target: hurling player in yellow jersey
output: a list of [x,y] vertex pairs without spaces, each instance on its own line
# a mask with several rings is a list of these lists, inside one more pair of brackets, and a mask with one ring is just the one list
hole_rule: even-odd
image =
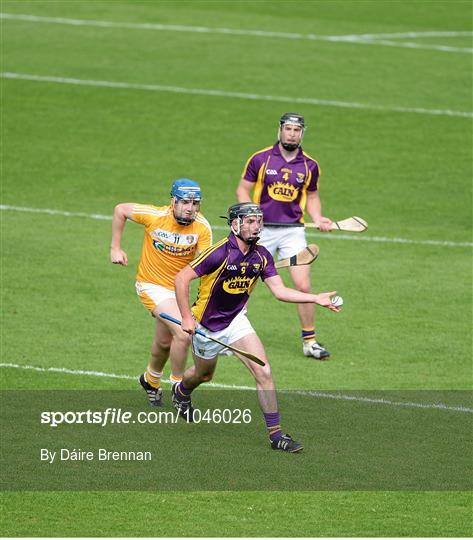
[[145,232],[141,256],[136,277],[136,291],[141,301],[156,319],[156,330],[151,349],[151,357],[146,372],[140,376],[140,383],[146,392],[150,403],[155,406],[162,406],[162,390],[160,384],[164,366],[169,357],[171,361],[171,382],[176,383],[181,380],[185,367],[190,340],[189,335],[173,324],[156,316],[162,311],[180,318],[174,290],[174,276],[193,260],[196,254],[202,252],[212,244],[212,234],[210,225],[200,212],[201,192],[199,184],[183,177],[172,184],[170,205],[159,207],[134,203],[121,203],[115,207],[112,225],[111,262],[115,264],[128,265],[128,258],[121,246],[121,240],[127,219],[145,226]]

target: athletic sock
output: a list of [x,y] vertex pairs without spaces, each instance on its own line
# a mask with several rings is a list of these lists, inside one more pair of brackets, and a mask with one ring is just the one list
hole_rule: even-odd
[[302,328],[301,334],[303,342],[305,343],[313,341],[316,341],[315,326],[307,328]]
[[145,373],[145,379],[147,383],[154,388],[159,388],[160,386],[161,379],[162,375],[162,372],[158,372],[153,370],[149,364]]
[[172,385],[177,384],[175,383],[180,383],[182,381],[182,377],[177,377],[171,374],[170,377],[170,381]]
[[273,441],[278,440],[282,435],[280,424],[280,417],[279,412],[274,412],[272,413],[263,413],[266,424],[268,431],[270,440]]
[[189,389],[185,387],[181,380],[181,382],[176,385],[175,390],[175,394],[176,394],[178,398],[183,398],[183,399],[187,398],[191,395],[192,389]]

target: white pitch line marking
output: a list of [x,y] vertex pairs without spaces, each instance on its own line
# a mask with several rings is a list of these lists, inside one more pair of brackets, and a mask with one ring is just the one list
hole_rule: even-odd
[[434,50],[446,52],[473,53],[473,48],[462,48],[445,45],[437,45],[413,42],[398,42],[390,40],[379,39],[375,40],[365,39],[345,40],[346,41],[352,43],[370,45],[374,44],[393,47],[416,49]]
[[181,87],[150,84],[144,84],[110,81],[93,80],[19,73],[11,72],[1,72],[0,78],[38,82],[63,84],[81,86],[139,90],[158,92],[165,92],[228,98],[235,98],[256,101],[268,101],[314,105],[356,109],[363,110],[371,110],[387,112],[412,113],[445,116],[473,118],[473,112],[419,108],[397,107],[381,106],[361,103],[311,98],[303,98],[284,96],[263,95],[259,94],[235,92],[212,89],[187,88]]
[[[306,234],[311,237],[317,237],[326,239],[364,241],[384,243],[414,244],[419,245],[435,245],[449,247],[473,247],[473,242],[455,242],[443,240],[416,240],[401,238],[382,237],[361,235],[352,235],[333,233],[334,234],[320,233],[306,230]],[[22,207],[10,205],[0,205],[0,211],[9,211],[35,213],[68,217],[75,217],[99,220],[112,221],[112,215],[90,214],[79,212],[72,212],[54,209]],[[211,225],[214,230],[228,230],[228,227],[220,225]]]
[[336,35],[323,35],[268,31],[196,26],[153,23],[138,23],[118,22],[57,17],[48,17],[25,14],[0,13],[0,19],[11,20],[18,20],[30,22],[59,24],[75,26],[88,26],[106,28],[122,28],[144,30],[186,32],[204,34],[216,34],[246,36],[269,38],[280,38],[294,40],[304,40],[361,44],[429,49],[447,52],[472,53],[473,49],[469,48],[454,47],[431,44],[411,44],[400,42],[388,41],[382,38],[395,38],[450,37],[471,36],[472,32],[431,31],[384,34]]
[[[457,412],[473,413],[473,408],[462,406],[454,406],[441,403],[427,403],[396,401],[383,398],[372,398],[364,396],[355,396],[338,393],[334,393],[305,390],[277,390],[281,394],[294,394],[325,399],[359,402],[371,404],[377,404],[400,407],[427,409],[434,409]],[[44,367],[11,363],[0,363],[0,368],[4,368],[21,369],[46,373],[58,373],[81,376],[89,376],[129,380],[138,381],[138,375],[130,375],[109,373],[91,370],[76,370],[60,367]],[[233,385],[210,382],[206,384],[210,387],[231,390],[255,391],[254,387],[238,385]],[[169,380],[161,380],[167,384],[171,384]]]
[[389,38],[409,38],[452,37],[468,37],[473,36],[473,31],[422,31],[418,32],[412,31],[407,32],[387,33],[356,34],[337,37],[344,38],[363,39],[373,40]]

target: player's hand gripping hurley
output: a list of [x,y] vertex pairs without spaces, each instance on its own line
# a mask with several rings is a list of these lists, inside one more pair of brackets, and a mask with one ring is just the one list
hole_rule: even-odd
[[[248,352],[239,349],[223,342],[215,338],[209,336],[201,330],[196,328],[195,333],[199,334],[199,335],[217,343],[237,353],[262,366],[265,366],[265,362],[256,356]],[[178,325],[181,325],[181,321],[163,312],[158,314],[162,318],[172,322]]]
[[[368,228],[368,223],[364,219],[354,216],[349,218],[339,221],[332,223],[330,229],[351,232],[365,232]],[[305,223],[305,228],[319,228],[316,223]]]

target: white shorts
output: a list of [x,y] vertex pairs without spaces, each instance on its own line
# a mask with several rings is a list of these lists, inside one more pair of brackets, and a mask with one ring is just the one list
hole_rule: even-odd
[[292,256],[303,250],[307,245],[304,227],[264,227],[259,243],[267,248],[274,257],[276,253],[279,259],[284,259]]
[[136,292],[146,309],[152,312],[159,304],[166,300],[176,298],[175,292],[159,285],[149,283],[139,282],[135,283]]
[[[200,325],[197,326],[204,331],[206,335],[210,336],[230,345],[240,339],[247,335],[255,332],[251,324],[246,315],[246,308],[238,314],[228,327],[220,331],[213,332]],[[194,354],[200,358],[207,360],[213,359],[225,349],[225,347],[206,338],[195,333],[192,337],[192,347]]]

